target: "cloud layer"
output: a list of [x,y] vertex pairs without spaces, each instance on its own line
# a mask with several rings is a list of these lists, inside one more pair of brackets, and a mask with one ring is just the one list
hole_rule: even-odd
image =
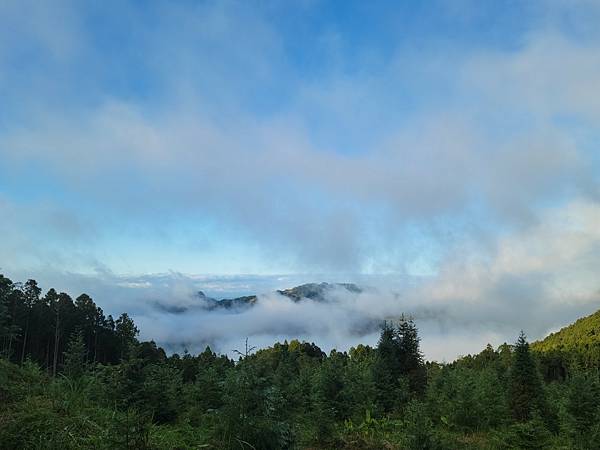
[[[381,315],[409,312],[443,329],[480,328],[500,340],[505,327],[523,328],[537,335],[597,306],[599,287],[592,275],[600,257],[597,229],[600,188],[600,159],[598,155],[600,37],[594,24],[600,13],[596,2],[580,1],[577,5],[551,1],[509,8],[472,2],[431,1],[416,9],[385,2],[367,9],[362,2],[348,2],[344,15],[321,2],[299,2],[290,10],[275,3],[206,2],[139,6],[125,2],[92,6],[64,0],[50,7],[11,0],[0,5],[0,220],[0,266],[9,276],[61,283],[64,289],[96,291],[97,301],[112,310],[131,309],[164,342],[184,340],[192,345],[245,334],[273,339],[285,328],[338,345],[356,338],[355,323],[374,309]],[[226,318],[236,325],[202,333],[203,317],[161,318],[145,308],[157,297],[184,302],[199,280],[178,274],[257,274],[241,292],[268,292],[271,287],[290,287],[269,274],[292,273],[291,281],[355,281],[369,275],[385,300],[366,298],[336,305],[334,310],[287,310],[272,298],[247,315]],[[468,333],[458,335],[457,349],[472,340]],[[145,274],[172,273],[165,278]]]
[[[575,202],[546,212],[536,226],[500,237],[484,255],[478,247],[466,247],[442,264],[437,274],[417,277],[405,275],[345,275],[365,288],[361,294],[340,289],[329,292],[325,303],[306,299],[296,303],[278,294],[276,290],[311,281],[311,276],[192,276],[174,273],[160,275],[124,276],[107,272],[85,275],[55,273],[42,282],[60,288],[69,286],[75,295],[83,291],[88,292],[112,315],[128,310],[140,327],[143,339],[153,339],[171,351],[200,351],[207,345],[218,351],[228,353],[240,347],[247,337],[253,345],[264,346],[286,339],[302,339],[316,342],[326,350],[334,348],[346,350],[359,343],[376,344],[380,322],[407,314],[414,317],[419,328],[426,358],[448,361],[459,355],[478,351],[488,342],[494,345],[513,341],[519,330],[524,329],[532,339],[540,338],[583,315],[593,312],[600,306],[600,289],[595,271],[600,261],[600,206],[590,202]],[[200,290],[215,298],[228,298],[256,293],[260,296],[255,306],[241,310],[206,310],[196,294]]]

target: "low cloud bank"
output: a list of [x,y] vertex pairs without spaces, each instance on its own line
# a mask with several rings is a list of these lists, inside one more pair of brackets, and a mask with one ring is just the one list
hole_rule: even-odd
[[[547,210],[536,223],[523,230],[504,233],[485,250],[466,241],[439,264],[435,273],[427,276],[395,275],[345,275],[343,279],[322,275],[248,276],[193,276],[176,273],[136,276],[121,276],[102,269],[91,275],[57,273],[48,269],[26,273],[6,273],[16,281],[35,276],[44,288],[54,287],[73,294],[88,292],[107,313],[116,314],[125,311],[133,316],[141,331],[141,339],[152,339],[170,351],[200,351],[207,345],[220,352],[228,353],[241,347],[247,336],[252,345],[263,347],[285,339],[300,339],[314,342],[327,351],[333,348],[345,350],[359,343],[376,344],[380,322],[406,314],[414,317],[421,334],[424,353],[428,359],[451,360],[458,355],[480,351],[488,342],[494,345],[513,341],[521,329],[532,339],[536,339],[600,308],[600,283],[596,274],[600,263],[600,205],[590,202],[572,202]],[[340,286],[327,290],[322,301],[304,299],[296,302],[276,291],[314,281],[353,282],[364,289],[356,293]],[[204,309],[198,291],[217,299],[257,294],[258,298],[253,306],[241,309]]]

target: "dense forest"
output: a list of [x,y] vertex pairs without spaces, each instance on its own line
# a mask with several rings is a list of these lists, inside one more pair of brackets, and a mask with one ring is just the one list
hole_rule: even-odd
[[34,280],[17,284],[0,274],[0,448],[5,449],[383,449],[600,449],[600,343],[600,313],[590,316],[530,347],[522,331],[513,345],[503,344],[497,350],[488,345],[481,353],[460,358],[449,364],[426,362],[420,352],[418,330],[410,317],[383,323],[377,347],[360,345],[345,352],[334,351],[326,355],[316,344],[292,340],[262,350],[240,349],[235,360],[206,348],[201,354],[168,355],[153,342],[140,342],[134,321],[125,313],[115,319],[105,314],[87,294],[74,298],[51,289],[44,293]]

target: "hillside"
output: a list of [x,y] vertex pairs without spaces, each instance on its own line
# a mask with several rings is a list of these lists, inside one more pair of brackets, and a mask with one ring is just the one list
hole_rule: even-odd
[[569,367],[597,368],[600,364],[600,309],[593,314],[579,319],[572,324],[563,328],[556,333],[552,333],[542,340],[535,342],[531,345],[532,349],[540,354],[546,368],[546,376],[550,378],[563,377],[569,371]]
[[[600,440],[600,387],[595,366],[579,367],[569,373],[569,363],[595,355],[595,339],[592,352],[564,351],[533,355],[523,333],[513,346],[488,347],[477,355],[465,357],[447,365],[423,361],[418,329],[412,320],[383,324],[376,347],[362,344],[345,351],[323,352],[316,343],[293,340],[257,350],[247,343],[245,351],[236,352],[237,361],[213,352],[209,347],[199,354],[168,354],[152,341],[139,341],[137,324],[125,312],[116,319],[106,317],[90,296],[83,294],[75,298],[50,288],[44,296],[35,279],[16,284],[0,274],[0,449],[138,449],[142,450],[185,449],[337,450],[510,449],[593,449]],[[281,293],[299,301],[325,301],[333,288],[358,289],[354,286],[319,283],[290,289]],[[579,348],[576,340],[581,335],[596,338],[599,312],[558,333],[568,344]],[[252,297],[238,297],[240,303],[252,304]],[[559,415],[556,405],[564,405]]]
[[596,346],[600,346],[600,309],[594,313],[588,316],[579,319],[574,323],[563,328],[556,333],[552,333],[542,340],[534,342],[531,347],[538,351],[545,352],[559,350],[588,350]]
[[326,301],[327,295],[332,293],[335,289],[339,289],[355,294],[363,292],[357,285],[350,283],[330,283],[322,282],[320,283],[309,283],[283,290],[277,290],[278,293],[291,299],[296,302],[305,299],[309,299],[317,301]]

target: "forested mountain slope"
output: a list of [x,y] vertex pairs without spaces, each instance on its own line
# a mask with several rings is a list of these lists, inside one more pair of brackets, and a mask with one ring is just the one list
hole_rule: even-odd
[[597,367],[600,363],[600,309],[594,313],[588,316],[584,317],[554,333],[552,333],[542,340],[532,343],[532,349],[541,354],[544,360],[554,359],[556,363],[560,358],[564,364],[575,363],[588,367]]
[[[359,345],[347,351],[323,352],[316,344],[294,340],[255,351],[251,344],[237,353],[237,361],[206,348],[201,354],[168,354],[153,342],[138,341],[138,328],[125,312],[113,321],[85,293],[75,299],[51,289],[44,293],[34,280],[18,284],[0,275],[0,449],[111,449],[161,450],[166,449],[345,450],[566,449],[600,449],[600,382],[594,357],[595,344],[586,346],[597,323],[598,314],[583,319],[559,333],[569,345],[544,349],[545,341],[536,344],[537,352],[532,352],[522,332],[514,345],[488,346],[481,352],[446,364],[425,361],[421,353],[417,325],[410,319],[382,323],[377,346]],[[329,289],[327,285],[306,285],[286,293],[299,295]],[[584,357],[587,365],[571,363]]]
[[600,345],[600,309],[594,313],[588,316],[584,317],[554,333],[552,333],[542,340],[533,343],[532,348],[539,351],[589,349],[594,347]]

